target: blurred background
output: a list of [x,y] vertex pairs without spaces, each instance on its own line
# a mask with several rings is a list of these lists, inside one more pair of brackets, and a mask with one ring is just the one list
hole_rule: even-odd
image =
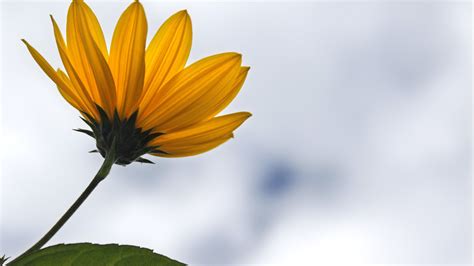
[[[253,116],[236,132],[235,138],[209,153],[190,158],[176,159],[149,158],[157,165],[134,164],[125,168],[117,166],[86,202],[49,244],[77,242],[118,243],[143,246],[192,265],[269,264],[302,265],[389,263],[416,264],[471,264],[471,70],[471,2],[453,2],[200,2],[144,1],[149,27],[149,41],[162,22],[176,11],[187,9],[193,21],[194,39],[189,63],[218,52],[235,51],[243,53],[243,63],[252,67],[242,92],[224,113],[243,110],[252,112]],[[95,147],[90,138],[71,129],[85,126],[76,111],[61,98],[54,85],[35,63],[19,39],[25,38],[56,67],[61,66],[48,14],[53,14],[65,33],[67,2],[1,1],[1,24],[1,109],[2,113],[1,234],[0,253],[14,257],[37,241],[81,193],[100,166],[102,159],[99,155],[86,153]],[[101,22],[109,44],[117,18],[131,1],[89,2]]]

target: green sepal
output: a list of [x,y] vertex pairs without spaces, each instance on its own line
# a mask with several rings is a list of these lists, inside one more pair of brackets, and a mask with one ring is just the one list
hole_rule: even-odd
[[164,134],[165,133],[158,132],[156,133],[146,134],[148,135],[144,137],[144,141],[147,142],[148,142]]
[[79,129],[72,129],[75,131],[86,134],[87,135],[93,137],[91,138],[95,138],[95,136],[93,132],[89,130],[83,129],[77,128]]
[[137,158],[135,161],[138,162],[142,163],[155,164],[154,162],[142,157]]
[[[121,119],[117,110],[114,110],[112,117],[109,117],[103,108],[96,104],[99,115],[98,120],[94,119],[90,114],[84,113],[85,118],[81,118],[92,130],[79,129],[75,130],[84,133],[95,138],[97,150],[104,158],[110,149],[115,148],[116,152],[116,164],[121,165],[127,165],[135,161],[140,162],[145,162],[145,160],[138,159],[143,155],[148,153],[167,154],[167,153],[158,149],[158,146],[149,146],[150,142],[165,133],[157,132],[152,133],[152,129],[144,130],[136,126],[136,122],[138,117],[138,110],[134,112],[127,118]],[[115,140],[116,145],[112,148],[112,140]]]
[[169,155],[170,154],[166,152],[161,150],[155,149],[154,149],[150,151],[150,153],[159,154]]
[[90,120],[85,119],[82,117],[79,118],[84,121],[87,125],[91,127],[91,128],[96,126],[98,125],[89,121],[95,121],[94,119],[90,119],[92,118],[88,115],[86,115],[89,119]]

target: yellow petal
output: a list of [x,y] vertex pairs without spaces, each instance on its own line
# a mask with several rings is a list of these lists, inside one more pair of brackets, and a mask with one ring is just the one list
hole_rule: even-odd
[[160,153],[152,153],[152,155],[163,157],[172,158],[192,156],[206,152],[215,148],[226,142],[228,140],[234,136],[231,133],[230,135],[211,141],[197,145],[189,146],[185,146],[173,147],[169,148],[170,152],[170,153],[166,154]]
[[[83,83],[94,103],[101,104],[101,98],[96,83],[93,73],[93,71],[87,59],[84,44],[79,35],[79,10],[86,4],[82,1],[72,1],[69,8],[67,16],[66,36],[67,40],[67,53],[72,66],[74,66],[76,72],[79,78]],[[71,73],[68,72],[72,77]]]
[[84,1],[82,5],[85,18],[85,20],[90,31],[94,41],[97,45],[102,53],[103,57],[107,59],[108,57],[107,47],[103,32],[97,18],[96,17],[94,13],[88,5],[87,5]]
[[92,77],[95,81],[96,87],[99,97],[97,104],[101,106],[108,114],[111,117],[115,108],[116,98],[114,80],[106,60],[94,40],[87,24],[84,6],[79,3],[78,2],[76,12],[76,24],[78,33],[77,37],[80,42],[84,52],[86,61],[92,71]]
[[214,108],[209,108],[208,117],[213,117],[219,113],[229,105],[237,95],[242,87],[244,83],[247,76],[248,72],[250,69],[250,67],[241,67],[240,70],[239,74],[232,84],[229,86],[227,92],[222,94],[223,97],[219,99],[219,101],[215,103]]
[[59,77],[57,73],[40,53],[29,44],[26,40],[22,39],[23,43],[27,46],[27,48],[34,59],[46,74],[57,84],[62,87],[67,87],[67,83],[66,85]]
[[155,128],[163,132],[184,128],[201,121],[203,117],[203,113],[207,113],[209,107],[213,107],[216,101],[215,97],[223,93],[223,89],[233,82],[239,73],[241,60],[241,55],[236,53],[224,53],[205,58],[197,62],[186,68],[165,84],[159,92],[155,94],[152,100],[153,104],[152,108],[141,110],[141,116],[139,116],[138,124],[144,128]]
[[187,12],[183,10],[170,17],[159,29],[148,46],[145,57],[146,67],[144,86],[140,103],[140,110],[149,104],[154,93],[166,82],[170,79],[178,72],[184,68],[190,52],[192,41],[192,27],[191,20]]
[[84,106],[83,112],[85,112],[97,119],[101,118],[100,117],[96,109],[94,101],[93,102],[92,97],[77,73],[77,72],[70,61],[65,43],[59,28],[56,22],[51,15],[51,19],[53,24],[54,34],[56,41],[58,50],[62,61],[70,78],[69,80],[72,88],[75,92],[76,95],[80,98],[81,102],[81,106]]
[[[67,84],[67,86],[71,88],[72,86],[73,88],[73,86],[69,78],[66,73],[65,73],[60,69],[59,68],[55,71],[57,71],[57,75],[58,74],[60,79],[66,84]],[[76,93],[73,94],[77,95]]]
[[145,71],[145,49],[147,30],[147,23],[143,7],[137,0],[129,6],[120,17],[114,32],[110,50],[109,64],[115,81],[117,93],[117,105],[119,113],[122,117],[130,115],[138,106],[138,101],[141,95],[143,87]]
[[203,152],[217,146],[220,141],[224,141],[231,137],[232,137],[232,132],[237,128],[247,119],[252,115],[247,112],[246,111],[213,118],[207,121],[199,123],[183,130],[165,134],[157,138],[149,144],[152,146],[159,146],[159,149],[166,152],[172,156],[181,156],[184,154],[190,154],[199,151]]
[[61,94],[72,106],[80,111],[84,111],[83,107],[81,107],[79,103],[80,101],[76,96],[73,91],[73,90],[68,83],[58,72],[54,70],[51,66],[38,51],[31,46],[26,40],[22,40],[26,46],[33,58],[47,75],[54,82],[55,82]]
[[68,86],[63,88],[59,86],[57,86],[58,90],[65,100],[75,108],[80,111],[81,111],[85,110],[81,106],[80,98],[75,94],[73,90],[69,89],[73,87],[71,83],[71,82],[65,73],[59,69],[57,71],[59,78]]

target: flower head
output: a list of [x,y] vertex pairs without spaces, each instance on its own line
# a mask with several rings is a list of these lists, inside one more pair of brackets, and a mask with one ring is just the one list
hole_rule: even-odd
[[90,126],[91,130],[77,129],[95,138],[97,149],[104,157],[113,149],[116,156],[116,164],[126,165],[134,161],[151,162],[141,157],[146,153],[163,157],[179,157],[195,155],[213,149],[233,137],[233,131],[243,123],[251,114],[247,112],[240,112],[216,117],[237,95],[245,80],[249,67],[241,66],[241,55],[237,53],[223,53],[207,57],[185,67],[190,51],[192,39],[192,30],[191,21],[187,11],[181,11],[173,15],[161,26],[146,47],[147,23],[143,6],[136,0],[122,14],[115,28],[110,48],[108,49],[101,27],[95,15],[86,3],[80,0],[71,2],[67,16],[66,41],[53,17],[51,16],[57,46],[65,71],[59,69],[55,70],[30,44],[23,40],[34,59],[48,76],[54,81],[65,100],[80,112],[84,121]]

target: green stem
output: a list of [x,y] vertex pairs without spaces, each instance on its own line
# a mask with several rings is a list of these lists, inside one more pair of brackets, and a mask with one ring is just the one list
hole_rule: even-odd
[[88,197],[101,181],[104,180],[109,173],[116,159],[115,156],[115,152],[111,150],[107,155],[101,167],[91,182],[84,191],[79,197],[48,232],[35,244],[30,248],[14,260],[9,263],[9,265],[24,257],[29,254],[42,248],[62,227],[68,220],[76,211]]

